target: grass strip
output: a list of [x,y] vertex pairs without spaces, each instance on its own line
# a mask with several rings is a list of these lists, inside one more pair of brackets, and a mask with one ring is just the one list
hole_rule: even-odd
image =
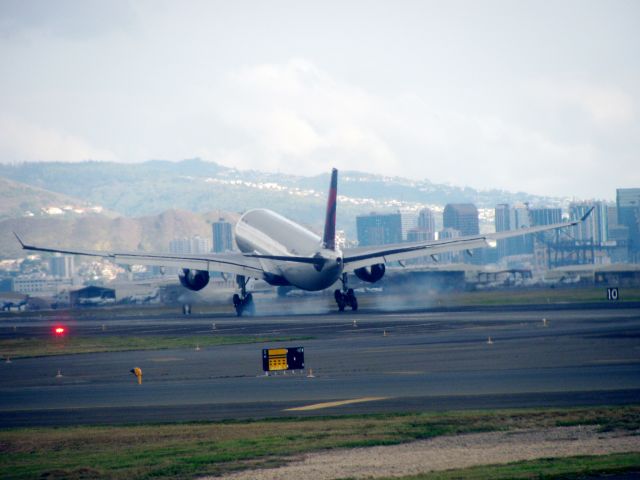
[[640,406],[561,409],[530,409],[437,413],[387,414],[335,417],[317,417],[245,421],[128,426],[108,426],[49,428],[27,428],[0,430],[0,478],[24,479],[31,478],[84,478],[141,479],[154,478],[161,479],[188,478],[206,475],[220,475],[242,469],[279,465],[289,461],[292,455],[326,449],[395,444],[442,435],[527,428],[541,428],[568,425],[599,425],[603,429],[623,428],[634,430],[640,428]]
[[14,358],[57,355],[124,351],[139,350],[151,350],[192,348],[196,346],[205,347],[236,344],[295,341],[310,339],[310,337],[281,337],[228,335],[224,336],[211,335],[193,336],[159,336],[155,335],[143,336],[132,336],[99,335],[90,337],[68,336],[61,338],[26,338],[4,339],[0,340],[0,356]]
[[[413,298],[410,304],[432,307],[454,307],[547,304],[597,303],[608,302],[606,286],[560,286],[547,287],[498,288],[494,290],[484,290],[457,292],[422,292],[421,298],[422,303]],[[117,305],[118,306],[62,310],[12,312],[0,312],[0,321],[21,318],[54,319],[66,314],[72,315],[76,320],[89,319],[95,320],[103,318],[114,319],[163,317],[167,315],[181,315],[179,306],[147,305]],[[286,311],[291,305],[293,312],[300,301],[298,297],[260,300],[260,307],[264,314]],[[193,314],[194,318],[204,315],[236,315],[231,304],[200,304],[194,306]],[[398,301],[398,294],[386,292],[359,295],[361,305],[373,308],[381,302],[388,301]],[[640,301],[640,287],[620,287],[618,301],[611,304]],[[332,294],[313,298],[319,304],[326,303],[326,307],[332,311],[335,307]]]
[[[539,304],[607,302],[607,289],[604,287],[556,288],[502,289],[497,290],[464,292],[453,294],[440,294],[438,298],[440,303],[444,306],[486,306]],[[620,288],[621,296],[618,303],[640,301],[640,288],[634,287]]]
[[640,453],[636,452],[591,456],[580,456],[557,458],[547,458],[528,461],[515,462],[502,465],[491,465],[449,470],[440,472],[432,472],[411,476],[382,478],[378,480],[502,480],[535,479],[539,480],[561,478],[565,480],[576,479],[582,479],[586,476],[621,474],[633,472],[640,473]]

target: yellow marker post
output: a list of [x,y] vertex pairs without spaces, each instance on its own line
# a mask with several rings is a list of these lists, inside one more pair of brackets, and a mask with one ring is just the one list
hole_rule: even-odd
[[136,367],[133,369],[129,371],[134,374],[137,378],[138,382],[138,384],[142,384],[142,370],[138,367]]

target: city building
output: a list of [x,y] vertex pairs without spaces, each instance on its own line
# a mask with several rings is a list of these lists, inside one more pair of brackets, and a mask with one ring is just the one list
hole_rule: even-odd
[[68,278],[73,277],[74,273],[74,257],[69,255],[56,254],[49,259],[50,274],[55,277]]
[[607,212],[608,226],[612,226],[619,225],[618,218],[618,216],[617,205],[610,205],[608,206],[607,207]]
[[233,250],[233,245],[232,224],[226,221],[221,217],[217,222],[213,222],[212,226],[213,248],[213,252],[224,252]]
[[175,239],[170,242],[169,249],[170,253],[181,254],[188,254],[211,253],[211,241],[208,239],[197,235],[192,237]]
[[529,215],[531,222],[531,226],[536,226],[549,225],[562,222],[562,212],[561,208],[529,208]]
[[436,224],[433,212],[428,208],[422,208],[417,215],[417,226],[411,229],[407,233],[406,240],[410,242],[429,241],[435,240],[436,231]]
[[[577,265],[600,264],[623,261],[626,255],[624,246],[627,241],[620,241],[625,229],[617,229],[610,221],[611,207],[602,201],[581,201],[570,203],[568,208],[569,218],[573,220],[579,220],[590,212],[589,216],[570,229],[565,229],[548,233],[536,235],[536,266],[541,269],[546,269]],[[557,223],[561,221],[560,209],[533,210],[531,215],[534,225]]]
[[417,228],[418,222],[418,213],[413,210],[400,210],[401,220],[401,233],[403,242],[408,240],[409,231]]
[[475,235],[479,234],[479,226],[478,211],[475,205],[468,203],[462,204],[447,204],[444,209],[443,220],[443,229],[452,228],[459,231],[461,236]]
[[358,242],[360,246],[377,245],[396,243],[402,242],[402,230],[401,213],[382,214],[372,213],[370,215],[356,216],[356,222]]
[[[439,263],[448,263],[459,262],[463,253],[459,252],[447,252],[438,255]],[[444,228],[438,232],[438,240],[444,240],[457,238],[461,236],[460,231],[456,229],[452,228]]]
[[[496,232],[511,231],[531,226],[531,222],[528,205],[521,205],[512,207],[508,204],[498,204],[495,208],[495,228]],[[533,253],[533,239],[531,235],[521,236],[497,241],[497,258],[500,259],[507,256],[520,255],[528,255]]]
[[581,222],[573,228],[573,233],[574,239],[578,242],[589,242],[596,246],[600,246],[604,244],[608,241],[608,207],[604,202],[596,201],[586,202],[572,202],[569,206],[569,214],[571,220],[576,220],[582,218],[592,207],[593,210],[587,219],[583,222]]
[[431,241],[435,239],[435,233],[429,232],[428,230],[417,228],[413,228],[407,232],[407,242],[420,242]]
[[12,279],[12,291],[35,296],[41,295],[46,296],[52,296],[58,293],[63,289],[67,289],[73,285],[72,278],[51,277],[37,276],[39,277],[25,276],[19,276]]
[[422,208],[418,213],[418,223],[417,228],[429,232],[435,236],[436,228],[436,223],[434,214],[432,210],[428,208]]
[[618,224],[628,227],[628,248],[630,261],[635,262],[640,261],[640,188],[622,188],[616,190],[617,220]]
[[[443,232],[450,228],[458,231],[460,236],[479,235],[479,219],[477,207],[470,203],[462,203],[460,204],[447,204],[444,209],[443,216]],[[482,264],[484,260],[482,249],[475,249],[471,251],[471,257],[458,255],[457,260],[477,264]]]

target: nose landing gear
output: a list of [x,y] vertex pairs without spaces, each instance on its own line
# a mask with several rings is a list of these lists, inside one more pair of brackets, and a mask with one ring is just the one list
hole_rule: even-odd
[[255,305],[251,293],[247,293],[246,289],[249,279],[241,275],[236,276],[236,281],[240,289],[240,294],[233,294],[233,303],[238,317],[242,316],[245,313],[252,316],[255,312]]
[[358,303],[353,289],[347,287],[347,274],[343,272],[341,279],[342,289],[336,289],[334,292],[334,297],[338,306],[339,311],[343,312],[348,305],[353,311],[357,311],[358,307]]

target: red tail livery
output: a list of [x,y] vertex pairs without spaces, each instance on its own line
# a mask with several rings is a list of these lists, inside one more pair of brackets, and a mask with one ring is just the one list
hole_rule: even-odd
[[325,223],[323,239],[323,247],[334,251],[336,246],[335,243],[336,208],[337,194],[337,177],[338,171],[334,168],[332,171],[329,193],[327,203]]

